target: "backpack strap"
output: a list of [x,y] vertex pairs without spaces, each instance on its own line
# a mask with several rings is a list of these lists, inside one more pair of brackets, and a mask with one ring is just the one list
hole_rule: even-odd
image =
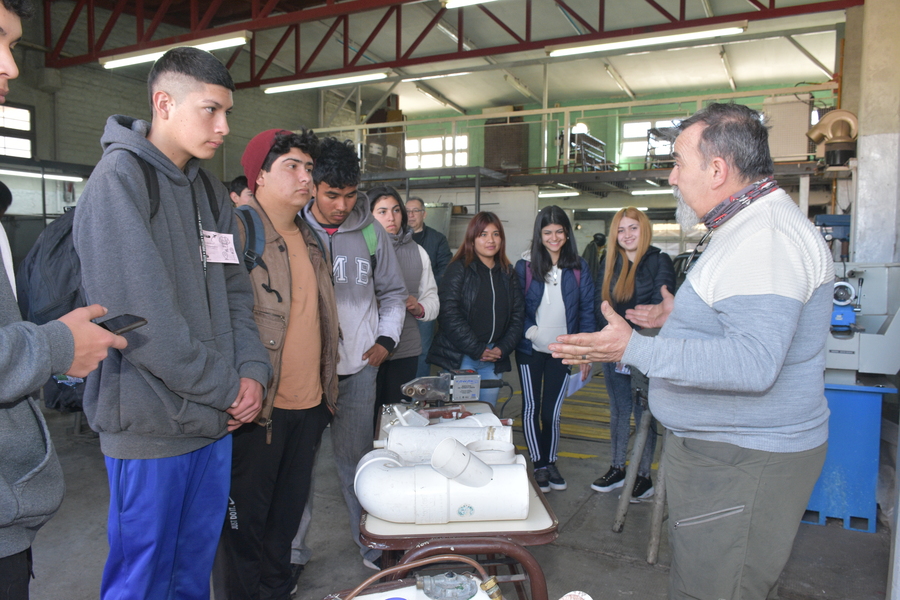
[[150,218],[153,219],[158,212],[160,204],[160,197],[159,184],[155,167],[133,151],[126,149],[137,161],[144,175],[145,181],[148,191],[150,203]]
[[271,287],[271,276],[262,255],[265,249],[265,230],[258,212],[252,207],[248,205],[243,205],[234,209],[244,233],[244,246],[243,255],[245,267],[249,273],[257,266],[262,267],[266,272],[268,283],[263,283],[262,287],[267,293],[275,294],[279,303],[283,301],[281,294],[275,289]]
[[[533,279],[533,274],[530,268],[531,262],[526,260],[525,265],[525,277],[526,283],[524,293],[527,294]],[[574,269],[574,273],[576,281],[576,287],[580,287],[581,277],[581,267]]]
[[362,230],[370,256],[371,266],[373,272],[374,272],[376,265],[377,235],[374,228],[374,221],[365,226]]
[[245,266],[249,272],[258,265],[267,269],[262,257],[265,247],[265,231],[260,217],[256,210],[247,204],[236,208],[236,214],[243,224],[245,235],[243,256]]
[[210,179],[202,167],[199,171],[200,178],[202,179],[206,191],[207,197],[215,222],[218,223],[220,215],[220,212],[215,192]]

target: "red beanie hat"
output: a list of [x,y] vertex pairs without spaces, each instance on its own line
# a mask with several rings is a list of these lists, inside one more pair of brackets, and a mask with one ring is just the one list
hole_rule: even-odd
[[250,191],[255,194],[256,190],[256,180],[265,160],[273,145],[277,134],[289,134],[293,132],[282,129],[270,129],[257,134],[247,145],[241,159],[241,163],[243,167]]

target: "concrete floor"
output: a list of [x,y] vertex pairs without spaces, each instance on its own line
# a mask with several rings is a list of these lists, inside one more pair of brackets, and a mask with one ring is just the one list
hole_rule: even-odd
[[[559,521],[559,537],[553,544],[530,548],[545,572],[550,600],[573,590],[585,591],[595,600],[666,598],[669,556],[665,535],[658,565],[650,566],[645,560],[651,504],[632,505],[623,534],[611,532],[619,492],[602,494],[591,491],[588,485],[608,467],[609,443],[563,438],[558,466],[570,485],[568,491],[548,493],[548,499]],[[105,524],[108,496],[105,469],[97,438],[66,434],[74,417],[53,412],[47,416],[66,476],[67,494],[59,513],[40,531],[34,544],[35,578],[31,585],[32,600],[88,600],[98,598],[99,583],[107,550]],[[876,600],[885,596],[891,538],[883,527],[873,534],[845,530],[836,522],[824,526],[802,525],[780,584],[781,599]],[[345,507],[339,493],[331,453],[330,430],[326,431],[317,466],[314,520],[309,542],[315,553],[300,580],[299,600],[318,600],[335,591],[352,588],[374,573],[363,566],[355,546],[350,539]],[[506,416],[518,412],[519,399],[512,400]]]

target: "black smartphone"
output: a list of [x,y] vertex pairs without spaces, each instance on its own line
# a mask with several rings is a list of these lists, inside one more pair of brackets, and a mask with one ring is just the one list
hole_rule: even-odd
[[129,314],[125,314],[119,316],[113,317],[104,321],[97,323],[97,325],[104,328],[117,335],[120,335],[143,326],[147,324],[147,320],[141,317]]

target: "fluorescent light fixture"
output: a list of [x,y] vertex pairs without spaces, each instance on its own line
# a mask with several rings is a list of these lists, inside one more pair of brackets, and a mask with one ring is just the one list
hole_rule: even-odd
[[660,195],[672,195],[673,193],[672,188],[659,189],[633,190],[629,193],[633,196]]
[[660,187],[660,184],[657,182],[649,179],[645,179],[645,182],[648,183],[648,184],[658,188]]
[[291,84],[269,86],[264,89],[264,93],[270,94],[319,88],[324,87],[337,87],[345,85],[355,84],[380,80],[385,79],[390,75],[385,71],[367,73],[337,77],[313,79]]
[[470,72],[458,72],[456,73],[452,73],[436,75],[416,77],[405,78],[400,81],[403,82],[411,82],[428,80],[433,79],[437,79],[451,77],[461,76],[470,74]]
[[618,38],[613,41],[587,45],[583,44],[571,44],[556,46],[549,46],[545,50],[552,57],[567,56],[588,53],[638,48],[675,43],[685,41],[699,40],[743,33],[748,25],[747,20],[714,26],[714,28],[707,26],[681,29],[673,32],[664,32],[656,35],[650,36],[640,34]]
[[448,0],[442,3],[446,9],[450,9],[473,5],[486,3],[495,1],[497,0]]
[[155,61],[172,48],[188,46],[210,51],[244,45],[252,36],[252,32],[246,30],[232,33],[223,34],[189,42],[180,43],[157,47],[151,49],[109,56],[100,59],[100,63],[104,68],[109,69],[134,65]]
[[576,189],[571,191],[540,191],[538,195],[539,198],[573,197],[581,195]]
[[[588,208],[587,211],[590,212],[617,212],[621,210],[626,207],[612,207],[610,208]],[[647,211],[649,207],[634,207],[640,211]]]
[[0,169],[0,175],[16,176],[30,178],[34,178],[38,179],[42,178],[49,180],[53,180],[69,182],[83,182],[83,177],[51,174],[43,174],[35,172],[8,170]]

